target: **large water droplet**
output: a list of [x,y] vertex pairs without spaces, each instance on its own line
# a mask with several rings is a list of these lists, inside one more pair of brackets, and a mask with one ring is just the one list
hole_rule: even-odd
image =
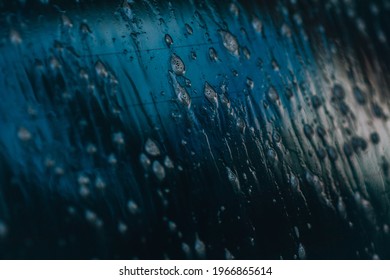
[[175,54],[174,53],[171,57],[170,64],[172,69],[175,74],[180,76],[185,74],[185,65],[180,57]]
[[238,48],[239,48],[237,40],[230,32],[226,31],[219,31],[220,34],[222,38],[224,47],[231,53],[237,56],[238,56]]

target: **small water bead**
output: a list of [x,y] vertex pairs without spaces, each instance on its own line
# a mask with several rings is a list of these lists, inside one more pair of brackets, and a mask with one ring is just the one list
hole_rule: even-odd
[[299,188],[299,179],[294,175],[296,174],[291,173],[289,177],[289,183],[291,187],[294,191],[297,191]]
[[97,177],[95,181],[95,186],[96,188],[101,190],[104,189],[105,189],[106,185],[102,178],[98,177]]
[[150,167],[151,163],[150,159],[143,153],[141,153],[139,159],[142,166],[146,171],[149,167]]
[[12,44],[17,45],[21,44],[22,42],[23,41],[21,36],[19,32],[13,29],[10,32],[10,40]]
[[238,17],[239,15],[239,10],[238,6],[234,3],[231,3],[229,6],[229,11],[235,16],[233,17]]
[[149,137],[145,143],[145,150],[148,154],[152,156],[156,156],[160,155],[160,150],[156,143],[151,139]]
[[87,221],[91,223],[95,223],[97,221],[97,217],[96,213],[95,213],[92,211],[87,209],[85,212],[85,217]]
[[86,148],[87,153],[91,155],[96,153],[97,151],[97,149],[95,145],[91,143],[89,143]]
[[191,250],[190,246],[186,243],[183,242],[181,245],[181,248],[184,253],[186,257],[186,258],[191,259],[192,257]]
[[32,137],[32,135],[29,130],[28,130],[24,127],[20,127],[17,133],[17,135],[20,140],[25,142],[30,140]]
[[209,57],[211,60],[212,61],[216,61],[218,60],[218,56],[216,50],[212,47],[210,47],[209,50]]
[[89,34],[92,33],[92,32],[88,24],[84,22],[83,21],[80,25],[80,29],[81,33],[85,34]]
[[243,133],[245,132],[246,124],[244,119],[240,117],[238,117],[236,121],[236,125],[240,132]]
[[280,71],[280,67],[278,63],[275,59],[272,59],[272,62],[271,62],[273,70],[276,71]]
[[255,32],[259,33],[263,32],[262,31],[263,26],[262,23],[259,18],[258,18],[254,16],[252,19],[252,27],[254,28]]
[[254,87],[254,83],[252,79],[251,78],[247,78],[246,83],[248,87],[248,88],[252,90]]
[[346,142],[343,146],[343,150],[346,156],[348,157],[352,155],[353,154],[353,150],[351,145],[347,143]]
[[239,180],[236,174],[228,167],[226,167],[227,175],[228,175],[228,179],[234,188],[239,190],[240,189],[240,185]]
[[1,219],[0,222],[0,238],[5,238],[8,232],[8,228],[6,224]]
[[306,259],[306,251],[303,245],[300,242],[298,249],[298,255],[299,259],[303,260]]
[[308,124],[304,124],[303,130],[306,137],[310,139],[311,139],[312,136],[314,132],[312,127]]
[[231,260],[235,259],[235,258],[230,251],[226,248],[224,249],[225,253],[225,259],[227,260]]
[[323,139],[326,135],[326,131],[323,127],[319,126],[316,128],[316,131],[319,137]]
[[191,59],[196,60],[197,58],[196,52],[195,51],[191,51],[190,55],[191,57]]
[[323,148],[319,147],[320,148],[316,149],[316,154],[319,159],[324,159],[326,156],[326,152]]
[[353,91],[356,101],[361,105],[362,105],[366,104],[366,100],[365,96],[359,87],[354,87]]
[[276,90],[273,86],[271,86],[268,91],[267,94],[267,98],[272,102],[276,102],[279,98],[279,96]]
[[204,88],[204,94],[207,100],[212,104],[217,107],[218,107],[218,98],[217,94],[213,88],[206,82]]
[[168,34],[166,34],[164,38],[166,44],[169,48],[173,43],[173,40],[171,36]]
[[375,117],[380,118],[384,117],[384,113],[382,107],[378,104],[375,102],[373,102],[372,105],[372,110],[374,114]]
[[337,152],[335,148],[331,146],[329,146],[326,148],[327,152],[327,153],[330,159],[333,161],[337,160],[338,156]]
[[242,50],[243,53],[246,59],[249,60],[251,56],[251,54],[248,48],[246,47],[245,46]]
[[276,152],[273,148],[269,148],[267,151],[267,156],[268,160],[272,163],[275,163],[277,161],[278,157]]
[[316,95],[314,95],[313,97],[312,95],[311,102],[312,100],[312,105],[314,109],[319,109],[317,108],[321,107],[322,103],[320,98]]
[[159,161],[155,160],[152,165],[152,169],[156,177],[159,181],[162,181],[165,177],[165,170],[163,166]]
[[64,27],[71,28],[73,27],[73,23],[72,22],[68,16],[64,14],[62,14],[61,19],[62,19],[62,23]]
[[166,167],[170,169],[174,168],[174,165],[172,160],[171,160],[169,156],[165,156],[164,163],[165,167]]
[[353,148],[356,152],[360,150],[365,151],[367,147],[367,143],[363,138],[358,136],[354,136],[353,138],[352,136],[351,143]]
[[192,35],[193,34],[193,30],[191,26],[190,25],[186,23],[185,26],[187,34]]
[[220,34],[222,38],[224,47],[231,53],[237,56],[238,56],[238,48],[239,48],[237,40],[230,32],[226,31],[219,31]]
[[346,219],[347,217],[346,207],[344,202],[341,197],[340,197],[338,201],[337,208],[338,211],[340,215],[343,219]]
[[130,213],[134,215],[138,213],[139,212],[139,208],[137,204],[132,200],[129,200],[127,203],[127,207]]
[[180,57],[175,54],[172,54],[170,61],[171,67],[173,71],[176,75],[181,76],[185,74],[185,65]]
[[206,255],[206,247],[203,241],[201,240],[200,239],[198,235],[196,235],[196,237],[194,247],[197,257],[201,259],[205,259]]
[[380,138],[378,133],[376,132],[374,132],[370,134],[370,138],[372,143],[374,144],[378,144],[380,142]]
[[127,225],[125,223],[121,222],[119,222],[118,225],[118,232],[122,234],[126,233],[128,229]]
[[124,137],[122,132],[116,132],[118,133],[114,133],[112,138],[114,143],[118,144],[119,145],[123,145],[124,143]]
[[341,100],[345,98],[345,92],[343,87],[339,84],[335,84],[333,88],[333,93],[334,97],[338,100]]
[[95,68],[97,75],[103,78],[109,77],[108,76],[108,72],[105,66],[102,61],[98,60],[95,64]]
[[171,232],[176,232],[177,230],[177,226],[173,221],[169,221],[168,223],[168,227]]
[[230,101],[226,95],[224,94],[220,94],[222,95],[219,95],[222,106],[223,105],[228,109],[230,109],[231,105]]

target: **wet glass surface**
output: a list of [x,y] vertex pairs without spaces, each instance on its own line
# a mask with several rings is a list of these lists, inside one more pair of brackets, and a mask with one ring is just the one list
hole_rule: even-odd
[[0,2],[0,258],[16,258],[191,259],[307,259],[390,259],[389,166],[389,76],[390,2],[386,0],[370,1],[337,0],[333,1],[207,1],[83,1],[22,0]]

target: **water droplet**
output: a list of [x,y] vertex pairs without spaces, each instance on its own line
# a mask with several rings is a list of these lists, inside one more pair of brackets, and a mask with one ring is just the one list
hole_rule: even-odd
[[192,35],[193,34],[193,30],[191,26],[190,25],[186,23],[185,26],[186,30],[189,35]]
[[102,61],[98,60],[95,64],[95,68],[97,75],[103,78],[109,77],[108,76],[108,72],[105,66]]
[[246,83],[248,87],[248,88],[252,90],[254,87],[254,83],[252,79],[251,78],[247,78]]
[[22,128],[19,128],[18,133],[17,132],[18,138],[22,141],[28,141],[32,138],[32,134],[24,127],[20,127]]
[[343,150],[346,156],[348,157],[352,155],[353,151],[353,150],[350,144],[346,143],[343,146]]
[[237,56],[238,56],[238,44],[237,40],[230,32],[226,31],[219,31],[220,34],[222,38],[224,47],[231,53]]
[[165,170],[163,166],[159,161],[155,160],[152,165],[152,169],[156,177],[159,181],[162,181],[165,177]]
[[186,89],[184,88],[178,83],[174,74],[172,71],[169,71],[170,77],[171,77],[172,83],[174,90],[175,94],[177,97],[180,103],[181,103],[187,107],[189,108],[191,105],[191,98]]
[[226,167],[227,175],[228,175],[228,179],[232,185],[236,190],[239,190],[240,188],[240,183],[236,174],[228,167]]
[[245,46],[242,50],[243,53],[246,59],[249,60],[251,56],[251,54],[248,48],[246,47]]
[[375,117],[376,116],[378,118],[382,118],[384,115],[383,110],[381,106],[375,102],[372,103],[372,109]]
[[299,259],[306,259],[306,251],[303,245],[300,242],[298,249],[298,255]]
[[346,219],[347,217],[346,207],[344,202],[343,201],[341,197],[340,197],[338,201],[337,208],[340,215],[343,219]]
[[270,162],[274,164],[277,160],[278,159],[276,151],[272,148],[269,148],[267,151],[267,157]]
[[366,103],[366,99],[364,93],[362,92],[360,88],[356,87],[353,90],[354,95],[356,100],[360,105],[364,105]]
[[166,34],[164,38],[165,40],[166,45],[169,47],[173,44],[173,40],[169,34]]
[[153,139],[148,138],[145,144],[145,150],[148,154],[152,156],[156,156],[160,155],[160,150],[156,143],[152,140]]
[[92,33],[92,32],[90,28],[87,23],[84,22],[80,24],[80,30],[83,34],[87,34]]
[[118,229],[119,233],[123,234],[126,233],[126,232],[128,228],[126,224],[122,222],[119,222],[118,225]]
[[95,185],[97,189],[101,189],[99,190],[105,189],[106,185],[102,178],[98,177],[97,177],[95,181]]
[[239,15],[239,9],[235,3],[231,3],[229,7],[229,11],[235,16],[233,17],[238,17]]
[[196,60],[197,58],[196,52],[195,51],[191,51],[191,59]]
[[8,232],[8,228],[6,224],[1,219],[0,221],[0,238],[4,238],[6,237]]
[[334,147],[330,146],[329,146],[326,148],[327,152],[327,153],[330,159],[333,161],[337,160],[338,156],[337,152]]
[[317,95],[313,95],[315,96],[312,96],[311,101],[312,99],[312,104],[314,109],[318,109],[322,104],[321,100]]
[[257,33],[261,33],[262,31],[262,22],[258,19],[260,18],[254,17],[252,19],[252,26]]
[[119,145],[123,145],[124,143],[124,138],[123,133],[119,132],[115,133],[114,133],[112,138],[114,143],[115,143]]
[[207,100],[212,104],[217,107],[218,107],[218,98],[217,94],[213,88],[214,87],[210,86],[206,81],[204,88],[204,94]]
[[272,102],[276,102],[279,98],[279,96],[276,90],[273,86],[271,86],[268,91],[267,94],[267,98]]
[[175,74],[180,76],[185,74],[185,65],[181,59],[180,57],[175,54],[172,54],[170,62],[171,66],[172,69]]
[[64,14],[61,17],[63,26],[67,28],[72,28],[73,26],[73,24],[69,17]]
[[198,235],[196,235],[196,237],[194,247],[196,253],[199,259],[205,259],[206,255],[206,247],[202,240],[201,241]]
[[216,61],[218,60],[218,56],[216,50],[214,48],[210,47],[209,50],[209,57],[211,60],[212,61]]
[[164,163],[165,167],[170,168],[170,169],[174,168],[174,166],[173,162],[170,158],[169,156],[165,156]]
[[132,200],[129,200],[127,204],[127,207],[130,212],[130,213],[134,215],[138,213],[139,209],[138,205]]
[[13,29],[10,32],[10,39],[11,43],[15,44],[13,45],[18,45],[22,43],[22,41],[23,41],[21,36],[19,32]]
[[230,251],[226,248],[225,249],[225,259],[227,260],[231,260],[235,259],[235,258]]
[[304,124],[304,127],[303,128],[305,136],[309,139],[311,139],[312,136],[314,132],[312,127],[308,124]]
[[89,143],[86,148],[87,153],[91,155],[95,153],[96,153],[97,149],[95,145],[91,143]]
[[110,154],[108,157],[108,160],[109,164],[113,165],[117,164],[117,160],[115,155],[114,154]]
[[373,132],[372,134],[371,132],[370,138],[372,143],[374,144],[378,144],[380,142],[380,138],[378,133],[377,132]]
[[338,100],[341,100],[345,98],[345,92],[343,88],[340,84],[335,84],[333,88],[333,93],[334,97]]

